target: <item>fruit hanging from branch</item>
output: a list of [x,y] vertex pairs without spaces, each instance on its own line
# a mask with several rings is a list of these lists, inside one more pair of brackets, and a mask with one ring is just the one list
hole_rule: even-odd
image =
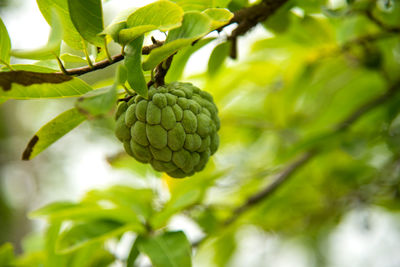
[[155,170],[166,173],[172,177],[179,178],[190,176],[204,168],[209,159],[216,151],[219,145],[218,131],[220,127],[217,108],[210,94],[188,83],[176,82],[157,87],[151,86],[148,92],[148,100],[134,93],[127,101],[122,101],[117,108],[115,133],[118,139],[122,142],[127,153],[142,163],[150,163]]

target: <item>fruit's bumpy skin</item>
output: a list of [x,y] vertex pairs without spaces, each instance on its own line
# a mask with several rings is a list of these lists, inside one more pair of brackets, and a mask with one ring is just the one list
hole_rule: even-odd
[[117,108],[116,117],[116,127],[115,132],[118,139],[122,142],[127,153],[139,161],[145,163],[150,163],[155,170],[166,173],[172,177],[179,178],[190,176],[204,168],[210,156],[215,153],[219,145],[219,137],[217,133],[220,127],[217,108],[213,101],[212,96],[189,83],[182,83],[176,82],[156,88],[150,87],[147,100],[138,95],[134,95],[128,102],[121,102]]

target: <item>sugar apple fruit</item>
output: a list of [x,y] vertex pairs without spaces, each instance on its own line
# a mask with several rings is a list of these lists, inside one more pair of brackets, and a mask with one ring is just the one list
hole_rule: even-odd
[[176,82],[162,86],[149,88],[147,99],[135,94],[128,102],[123,101],[119,104],[116,113],[116,125],[115,132],[118,139],[122,142],[127,153],[141,163],[150,163],[156,171],[164,172],[172,177],[179,178],[190,176],[204,168],[210,156],[215,153],[219,145],[219,137],[217,133],[220,127],[220,121],[218,117],[218,111],[211,95],[188,83]]

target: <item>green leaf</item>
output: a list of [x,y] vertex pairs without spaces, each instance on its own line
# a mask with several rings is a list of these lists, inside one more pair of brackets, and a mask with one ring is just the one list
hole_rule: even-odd
[[[137,39],[138,38],[145,33],[156,29],[157,28],[151,25],[140,25],[142,26],[137,26],[132,28],[124,29],[120,30],[118,37],[118,41],[122,44],[124,45],[128,43],[133,40]],[[122,25],[123,24],[119,25],[122,26]]]
[[8,99],[27,99],[54,98],[75,97],[87,93],[93,89],[83,81],[77,78],[58,73],[48,73],[53,70],[38,66],[32,66],[28,67],[35,70],[44,70],[48,72],[41,72],[20,70],[5,72],[0,72],[0,97]]
[[173,215],[186,208],[199,202],[203,195],[202,189],[194,188],[193,189],[175,194],[162,210],[154,215],[151,219],[151,225],[156,228],[163,226]]
[[123,206],[112,208],[105,208],[97,204],[93,203],[86,202],[74,205],[72,204],[68,206],[68,203],[61,202],[56,204],[50,204],[38,210],[31,213],[30,216],[34,218],[39,217],[44,217],[52,222],[57,222],[66,220],[79,221],[99,219],[105,219],[109,220],[118,221],[122,223],[139,223],[139,220],[135,212],[134,213],[130,207]]
[[102,5],[101,0],[87,0],[83,1],[79,0],[68,0],[68,4],[69,14],[72,22],[77,30],[84,39],[89,42],[97,46],[104,46],[104,41],[103,37],[97,35],[103,31],[103,22]]
[[[83,246],[78,250],[73,253],[63,255],[58,254],[59,257],[69,260],[69,262],[63,266],[68,267],[108,267],[115,263],[116,257],[114,254],[109,251],[103,242],[91,242]],[[60,265],[50,265],[55,266],[60,267]]]
[[131,8],[129,9],[124,10],[117,15],[112,21],[103,31],[101,34],[104,35],[106,34],[110,35],[115,42],[120,43],[119,36],[119,32],[127,27],[126,19],[137,9],[135,8]]
[[194,12],[189,12],[185,13],[183,19],[181,27],[171,30],[168,34],[166,41],[166,43],[170,43],[172,41],[180,39],[197,39],[207,34],[210,30],[211,20],[209,16],[203,13],[192,11]]
[[152,50],[146,60],[142,65],[142,68],[146,71],[154,69],[157,65],[179,50],[185,47],[190,46],[195,39],[180,39],[174,41],[170,43],[167,43],[160,47]]
[[79,205],[73,202],[69,202],[65,201],[63,202],[57,202],[51,203],[45,206],[34,211],[29,213],[29,217],[31,218],[35,218],[45,216],[47,216],[53,213],[67,209],[79,206]]
[[141,229],[136,225],[132,224],[128,225],[124,225],[119,222],[110,220],[95,220],[90,222],[79,223],[75,224],[61,232],[56,242],[56,252],[64,254],[71,252],[88,245],[92,244],[96,242],[101,242],[112,237],[119,235],[127,231],[135,231]]
[[88,115],[96,116],[103,115],[107,113],[116,105],[117,99],[117,93],[116,86],[114,85],[107,88],[104,88],[88,92],[88,93],[78,99],[75,106],[81,113]]
[[249,1],[247,0],[231,0],[229,4],[228,5],[229,10],[233,12],[235,12],[249,5]]
[[156,177],[160,176],[160,173],[155,171],[152,167],[147,164],[143,164],[137,161],[126,153],[122,152],[111,156],[107,158],[108,163],[114,168],[117,169],[121,169],[134,173],[137,177],[145,179],[150,175]]
[[141,65],[142,52],[142,48],[144,37],[142,34],[142,36],[134,40],[125,46],[125,56],[124,63],[127,70],[127,78],[128,82],[132,89],[140,95],[146,98],[148,93],[148,89]]
[[213,173],[209,173],[202,171],[206,173],[197,173],[195,179],[185,180],[180,180],[175,184],[169,186],[170,191],[171,195],[171,199],[167,202],[162,210],[155,214],[151,217],[150,224],[156,229],[164,226],[173,215],[187,208],[200,203],[204,196],[207,189],[213,184],[215,180],[227,171],[222,171]]
[[193,45],[191,46],[186,47],[177,52],[177,53],[174,57],[171,65],[167,74],[165,78],[167,83],[180,80],[183,74],[185,66],[191,55],[201,48],[206,45],[210,42],[216,38],[206,38],[200,40]]
[[157,29],[161,31],[167,31],[180,26],[183,16],[183,10],[177,5],[169,1],[161,0],[138,9],[129,16],[126,22],[128,29],[124,29],[120,31],[119,36],[119,41],[124,44],[125,44],[137,38],[147,32]]
[[[55,246],[58,236],[59,235],[62,223],[60,222],[56,222],[58,223],[50,223],[45,231],[44,242],[45,240],[45,253],[47,266],[58,266],[63,267],[67,266],[69,259],[60,255],[55,252]],[[37,266],[35,265],[29,265],[26,267],[31,266]]]
[[87,118],[80,113],[77,109],[73,108],[73,109],[68,110],[58,116],[42,127],[34,136],[30,141],[27,146],[22,156],[22,160],[29,160],[33,158],[44,150],[49,146],[69,132],[83,122]]
[[137,215],[143,216],[145,218],[149,218],[153,210],[152,205],[154,194],[152,190],[148,189],[138,189],[126,186],[120,186],[116,185],[109,188],[105,190],[93,190],[88,192],[83,199],[82,202],[95,203],[99,203],[99,204],[103,201],[107,201],[118,207],[127,207],[133,211]]
[[[328,1],[324,0],[310,0],[306,1],[302,0],[295,0],[294,3],[294,5],[304,10],[306,14],[307,13],[321,13],[321,10],[322,8],[326,3]],[[363,2],[365,1],[361,1],[359,2]]]
[[138,237],[138,247],[139,251],[147,255],[150,259],[154,267],[188,267],[192,266],[191,257],[191,246],[188,240],[185,235],[181,230],[176,232],[166,232],[156,236],[152,237]]
[[127,27],[133,27],[145,25],[151,25],[162,31],[166,31],[180,26],[182,21],[183,11],[179,6],[169,1],[165,0],[161,0],[143,7],[137,10],[127,18]]
[[185,12],[188,11],[202,11],[208,8],[214,7],[213,6],[213,0],[177,0],[173,2],[176,2]]
[[137,241],[141,239],[137,237],[132,245],[131,249],[129,253],[126,266],[129,267],[134,267],[135,262],[140,253],[140,251],[138,249],[138,243]]
[[214,7],[223,8],[227,8],[229,3],[232,1],[230,0],[214,0]]
[[79,56],[67,53],[65,53],[61,55],[60,58],[63,62],[72,63],[81,63],[85,64],[88,62],[85,59]]
[[269,30],[271,30],[276,33],[282,33],[286,31],[289,28],[290,24],[290,15],[291,15],[290,11],[293,6],[293,2],[288,1],[285,5],[281,7],[265,21],[264,20],[263,25]]
[[31,50],[12,50],[11,55],[15,57],[28,59],[39,60],[55,59],[55,57],[59,55],[63,31],[60,18],[53,7],[51,18],[52,18],[51,29],[48,41],[46,46],[37,49]]
[[210,207],[203,207],[203,209],[195,209],[191,212],[190,216],[206,234],[213,234],[219,227],[220,222],[219,221],[215,213],[217,213]]
[[14,251],[13,247],[10,243],[6,243],[0,246],[0,266],[5,267],[10,267],[14,266],[13,262],[15,258],[14,255]]
[[[107,267],[112,266],[112,265],[117,259],[115,255],[109,251],[104,248],[95,248],[95,249],[92,253],[88,253],[82,256],[86,258],[87,260],[87,255],[91,255],[91,259],[90,260],[87,264],[86,266],[89,267]],[[74,267],[80,267],[82,266],[80,261],[77,261],[77,262]]]
[[235,232],[229,230],[227,231],[226,231],[213,242],[214,251],[215,251],[213,259],[217,266],[227,266],[235,251],[237,246],[235,236]]
[[206,15],[199,12],[187,12],[184,16],[182,26],[169,32],[166,42],[163,46],[152,50],[147,59],[143,64],[143,70],[151,70],[161,62],[179,50],[183,48],[192,44],[196,40],[205,35],[209,32],[211,24],[211,19]]
[[208,74],[211,78],[212,77],[216,75],[228,56],[230,51],[230,42],[225,42],[216,46],[212,52],[208,63]]
[[221,8],[211,8],[206,10],[202,12],[204,13],[210,17],[212,21],[211,26],[211,30],[214,30],[219,28],[222,26],[226,25],[233,17],[233,15],[229,10]]
[[[19,70],[35,72],[46,73],[52,73],[57,71],[57,70],[42,66],[38,65],[24,64],[16,64],[12,65],[13,70]],[[11,71],[9,68],[4,66],[1,70],[0,72],[5,71]]]
[[118,65],[118,68],[116,74],[116,82],[121,85],[124,85],[127,80],[128,74],[127,67],[126,69],[125,65],[120,64],[122,65]]
[[63,40],[71,47],[78,50],[82,50],[84,47],[82,40],[82,38],[72,22],[69,13],[68,4],[68,0],[37,0],[38,6],[42,14],[50,26],[53,27],[54,17],[53,19],[54,9],[60,19],[63,30]]
[[9,64],[10,60],[10,54],[9,54],[11,47],[11,43],[9,35],[7,30],[1,18],[0,19],[0,64],[5,64],[3,63]]

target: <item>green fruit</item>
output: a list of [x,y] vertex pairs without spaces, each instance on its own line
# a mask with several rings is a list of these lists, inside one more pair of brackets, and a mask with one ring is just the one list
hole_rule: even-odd
[[165,172],[172,177],[179,178],[190,176],[204,168],[209,159],[216,151],[219,145],[219,137],[217,133],[220,127],[217,108],[211,95],[188,83],[176,82],[156,88],[150,86],[147,100],[135,94],[128,102],[121,102],[117,108],[116,117],[116,128],[115,133],[117,137],[124,145],[126,152],[140,162],[151,164],[154,169],[161,172]]

